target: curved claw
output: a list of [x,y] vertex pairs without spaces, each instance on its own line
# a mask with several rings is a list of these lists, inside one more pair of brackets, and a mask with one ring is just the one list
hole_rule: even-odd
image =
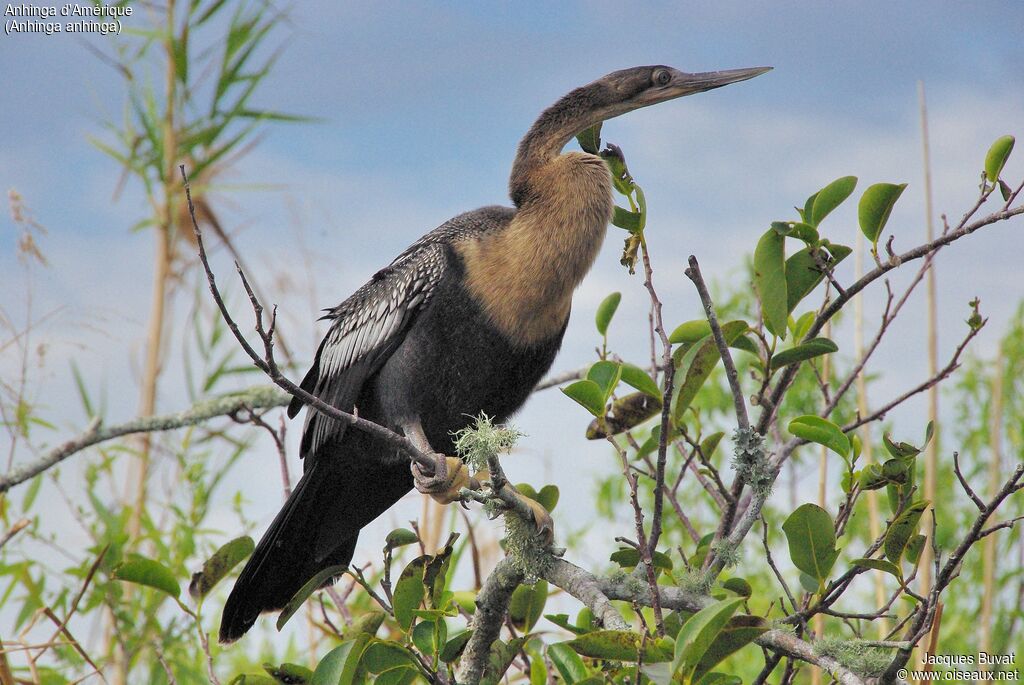
[[547,510],[540,503],[514,490],[516,498],[524,504],[530,509],[538,535],[540,535],[545,545],[550,546],[554,541],[554,522]]
[[445,505],[461,500],[460,492],[463,487],[472,487],[472,479],[467,468],[460,458],[452,457],[444,457],[438,455],[439,463],[443,458],[444,469],[438,468],[436,473],[430,476],[424,475],[418,464],[414,462],[411,466],[414,482],[417,491],[430,496],[436,501]]

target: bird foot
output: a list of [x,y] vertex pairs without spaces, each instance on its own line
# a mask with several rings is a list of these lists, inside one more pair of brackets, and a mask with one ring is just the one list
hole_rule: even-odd
[[531,514],[536,531],[545,546],[549,546],[553,544],[554,540],[554,522],[546,508],[536,501],[513,489],[515,498],[528,508]]
[[438,502],[446,505],[462,499],[460,493],[463,488],[478,489],[480,483],[470,476],[468,469],[461,459],[437,454],[435,469],[433,475],[425,475],[418,463],[413,462],[411,466],[415,487],[418,492],[428,495]]

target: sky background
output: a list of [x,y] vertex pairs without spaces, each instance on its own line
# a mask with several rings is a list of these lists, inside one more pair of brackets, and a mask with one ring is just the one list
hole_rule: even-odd
[[[300,358],[309,359],[319,338],[314,309],[335,305],[412,241],[458,212],[507,200],[507,176],[517,142],[541,110],[569,90],[618,68],[661,63],[692,71],[771,65],[775,71],[748,82],[643,110],[606,123],[602,137],[621,146],[647,198],[655,277],[669,327],[700,316],[699,299],[682,272],[688,254],[697,254],[706,278],[720,285],[736,279],[757,239],[772,220],[795,218],[792,207],[835,177],[859,175],[859,191],[879,181],[910,183],[889,224],[901,252],[919,243],[925,233],[917,81],[925,81],[929,108],[936,216],[958,217],[974,200],[985,151],[996,136],[1024,133],[1024,4],[1017,1],[897,2],[530,3],[297,2],[275,31],[281,58],[258,92],[260,106],[317,118],[316,124],[276,125],[224,181],[238,188],[215,196],[221,218],[281,312],[289,342]],[[46,440],[55,444],[85,425],[69,371],[73,359],[91,387],[105,395],[109,423],[133,417],[148,309],[153,235],[129,230],[147,211],[140,188],[131,183],[115,198],[120,169],[88,142],[106,120],[119,121],[124,103],[123,81],[84,45],[110,52],[117,37],[0,35],[0,187],[17,190],[49,233],[39,241],[50,267],[32,270],[34,341],[46,343],[45,363],[30,369],[34,395],[59,430]],[[979,295],[990,324],[977,339],[976,350],[989,354],[1024,294],[1020,272],[1022,221],[972,235],[939,257],[940,360],[947,359],[964,332],[969,299]],[[583,444],[584,412],[555,390],[533,398],[515,422],[528,436],[507,466],[514,480],[555,482],[567,496],[558,524],[575,529],[591,521],[590,483],[616,467],[604,447]],[[576,368],[594,359],[594,308],[610,291],[623,291],[623,302],[610,333],[614,349],[637,362],[645,360],[647,299],[639,276],[629,276],[617,263],[622,233],[613,227],[600,258],[579,292],[556,370]],[[872,388],[872,400],[883,400],[925,379],[923,299],[912,303],[870,369],[883,376]],[[270,443],[263,439],[230,481],[249,496],[248,514],[265,526],[277,509],[280,485]],[[0,308],[19,330],[25,320],[29,286],[17,257],[15,228],[6,214],[0,221]],[[158,410],[177,411],[187,403],[179,348],[169,350]],[[828,238],[852,245],[857,227],[853,199],[823,225]],[[923,399],[892,415],[910,435],[921,435],[925,421]],[[174,336],[180,341],[192,295],[188,285],[175,302]],[[0,375],[14,379],[19,361],[9,348],[0,354]],[[875,286],[865,304],[869,321],[877,320],[883,291]],[[852,354],[852,330],[842,326],[834,335],[846,359]],[[381,524],[403,523],[418,510],[412,501]],[[1018,180],[1024,172],[1019,149],[1004,175]],[[238,521],[226,511],[216,519],[232,538]],[[380,545],[375,533],[363,536],[367,556]],[[840,282],[852,281],[852,258],[839,269]],[[222,282],[232,282],[226,263],[218,262]],[[67,546],[85,543],[66,530]],[[892,280],[905,284],[910,268]]]

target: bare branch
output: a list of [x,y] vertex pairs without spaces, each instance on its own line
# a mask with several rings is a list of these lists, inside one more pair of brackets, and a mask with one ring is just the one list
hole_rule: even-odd
[[490,647],[499,634],[513,592],[523,580],[523,576],[511,558],[505,556],[488,576],[477,596],[476,609],[472,621],[473,633],[460,659],[457,677],[457,682],[474,684],[480,682],[488,659]]

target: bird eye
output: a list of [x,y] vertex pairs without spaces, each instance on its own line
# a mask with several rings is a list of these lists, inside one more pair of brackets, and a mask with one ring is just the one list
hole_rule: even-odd
[[671,76],[670,72],[664,69],[659,69],[654,72],[653,77],[653,82],[659,86],[667,86],[671,80]]

